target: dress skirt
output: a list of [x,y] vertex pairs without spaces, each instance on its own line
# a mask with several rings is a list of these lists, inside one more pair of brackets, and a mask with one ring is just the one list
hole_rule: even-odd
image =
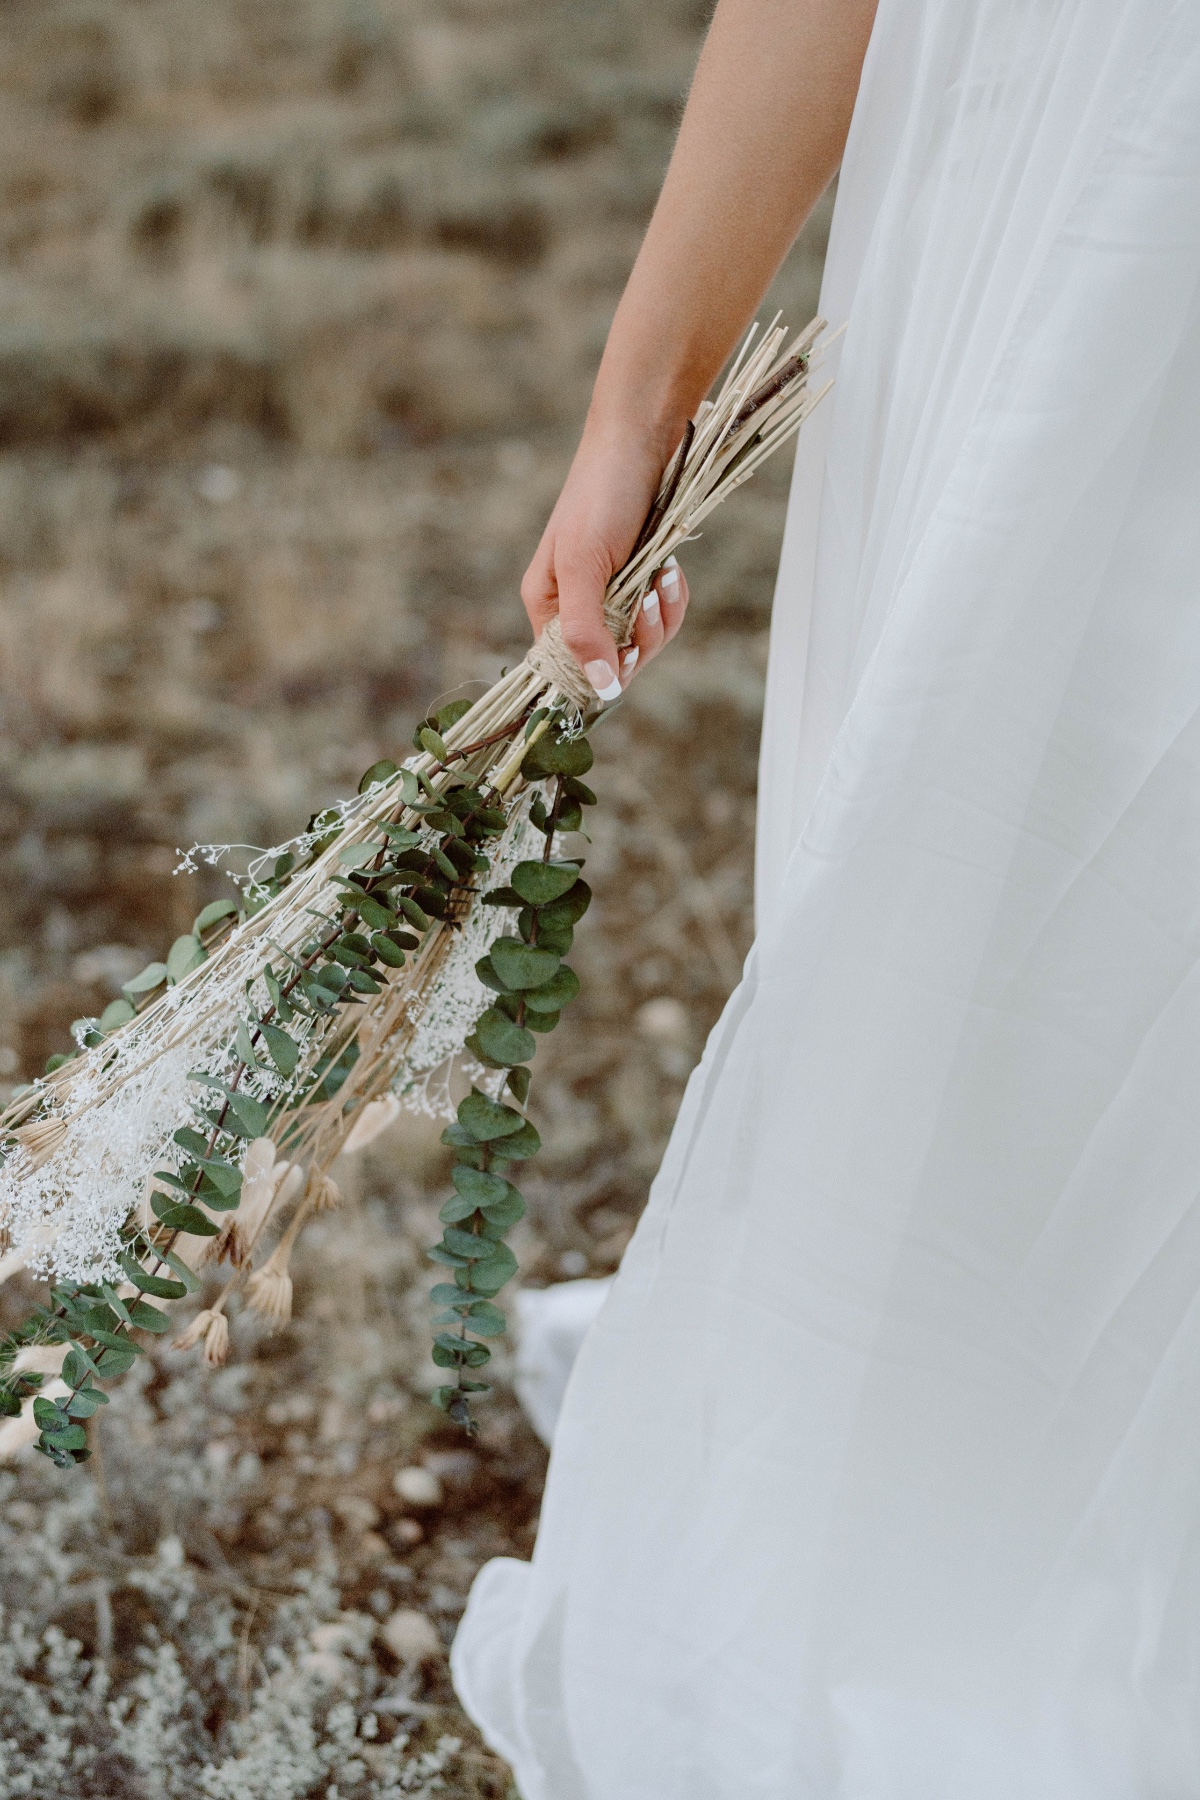
[[691,1082],[649,1205],[567,1387],[533,1563],[494,1561],[479,1574],[453,1653],[463,1703],[514,1769],[522,1800],[1197,1800],[1200,1766],[1200,0],[881,0],[845,159],[821,310],[845,330],[835,390],[802,434],[776,600],[760,791],[757,943]]

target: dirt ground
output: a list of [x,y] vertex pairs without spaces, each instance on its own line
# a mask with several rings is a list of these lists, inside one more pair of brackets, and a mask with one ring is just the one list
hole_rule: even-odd
[[[707,12],[686,0],[5,0],[0,28],[0,1087],[28,1078],[220,889],[217,876],[175,877],[178,845],[277,842],[407,738],[431,698],[489,681],[526,645],[517,584],[568,461],[606,329],[661,179]],[[23,1462],[1,1476],[0,1794],[358,1800],[424,1791],[502,1800],[511,1784],[455,1705],[442,1658],[476,1567],[491,1554],[530,1554],[546,1455],[503,1387],[473,1445],[431,1409],[423,1262],[447,1166],[434,1126],[407,1121],[343,1172],[351,1206],[307,1233],[293,1325],[272,1337],[240,1318],[231,1368],[207,1377],[184,1352],[157,1351],[114,1400],[88,1473],[65,1476]],[[545,1140],[518,1249],[528,1284],[612,1271],[642,1206],[686,1079],[749,947],[755,763],[769,610],[788,471],[781,461],[727,507],[686,555],[694,597],[685,635],[596,735],[598,810],[587,872],[598,898],[575,944],[583,993],[535,1074],[533,1113]],[[798,325],[814,312],[828,210],[821,209],[768,300]],[[402,1498],[393,1477],[411,1464],[435,1476],[428,1505]],[[5,1317],[18,1315],[33,1289],[18,1279],[0,1293]]]

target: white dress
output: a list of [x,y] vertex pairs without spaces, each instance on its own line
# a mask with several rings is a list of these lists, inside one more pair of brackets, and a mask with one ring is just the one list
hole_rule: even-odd
[[805,431],[781,570],[764,742],[758,944],[692,1081],[650,1204],[567,1388],[534,1562],[496,1561],[481,1571],[454,1652],[463,1703],[514,1767],[523,1800],[1197,1800],[1200,1779],[1200,0],[882,0],[848,147],[822,309],[848,326],[836,393]]

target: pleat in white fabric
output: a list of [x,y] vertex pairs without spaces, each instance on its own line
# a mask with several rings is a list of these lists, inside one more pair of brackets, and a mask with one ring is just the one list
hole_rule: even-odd
[[1200,13],[1197,0],[882,0],[847,153],[821,310],[848,324],[836,393],[802,441],[777,599],[763,763],[758,944],[691,1085],[650,1204],[567,1388],[534,1563],[493,1562],[480,1574],[453,1655],[463,1702],[515,1769],[523,1800],[1197,1800],[1200,1778]]

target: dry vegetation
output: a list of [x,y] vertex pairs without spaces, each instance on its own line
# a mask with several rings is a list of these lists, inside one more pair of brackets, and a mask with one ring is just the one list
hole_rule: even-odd
[[[200,839],[274,842],[406,739],[431,697],[492,678],[525,644],[516,585],[569,456],[607,324],[656,192],[705,15],[689,0],[4,0],[0,8],[0,705],[0,1081],[27,1078],[218,890],[172,874],[176,846]],[[434,1129],[415,1123],[376,1145],[347,1176],[354,1206],[308,1233],[294,1326],[272,1339],[241,1319],[234,1367],[211,1378],[168,1349],[123,1391],[97,1440],[96,1480],[21,1465],[0,1487],[7,1636],[0,1662],[0,1792],[14,1794],[284,1800],[422,1792],[417,1754],[447,1736],[445,1792],[500,1799],[509,1781],[454,1707],[441,1661],[372,1631],[400,1608],[423,1613],[448,1639],[479,1561],[532,1545],[544,1455],[510,1399],[494,1401],[481,1442],[469,1447],[419,1398],[428,1382],[421,1259],[445,1167]],[[687,558],[695,597],[686,636],[595,738],[601,807],[587,869],[598,895],[573,957],[585,987],[536,1079],[536,1115],[545,1140],[520,1253],[529,1282],[613,1269],[643,1200],[688,1073],[748,946],[754,765],[769,602],[787,476],[778,466],[734,502]],[[813,311],[821,245],[818,221],[785,268],[773,297],[798,324]],[[439,1503],[414,1507],[392,1483],[412,1463],[436,1475]],[[31,1289],[10,1283],[3,1305],[22,1307]]]

